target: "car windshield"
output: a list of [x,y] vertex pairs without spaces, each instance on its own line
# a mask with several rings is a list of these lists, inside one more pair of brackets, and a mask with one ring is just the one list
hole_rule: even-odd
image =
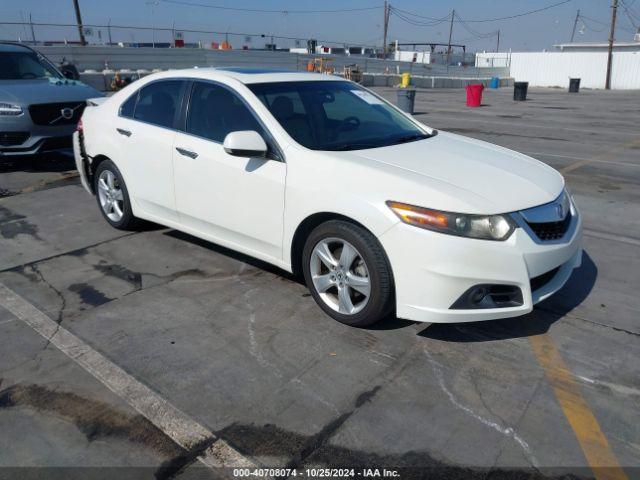
[[59,73],[50,65],[45,61],[41,60],[37,54],[33,52],[0,52],[0,80],[20,80],[50,78],[60,78]]
[[246,85],[269,110],[291,137],[305,147],[315,150],[355,150],[380,147],[424,139],[432,135],[421,129],[409,119],[383,101],[379,97],[351,82],[343,81],[302,81],[253,84]]

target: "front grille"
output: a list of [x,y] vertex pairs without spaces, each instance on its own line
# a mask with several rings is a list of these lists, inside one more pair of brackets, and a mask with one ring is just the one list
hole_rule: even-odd
[[[86,102],[68,102],[60,103],[36,104],[29,106],[29,112],[33,122],[38,125],[60,125],[77,124],[83,112]],[[73,111],[69,119],[63,116],[63,109],[70,109]]]
[[562,238],[567,231],[571,223],[572,215],[568,214],[564,220],[556,222],[533,223],[527,222],[531,229],[541,241],[547,241],[556,240]]
[[534,292],[545,286],[548,283],[554,278],[560,268],[561,267],[556,267],[556,268],[543,274],[538,276],[531,279],[530,280],[531,291]]
[[0,146],[14,146],[23,144],[30,136],[29,132],[0,132]]

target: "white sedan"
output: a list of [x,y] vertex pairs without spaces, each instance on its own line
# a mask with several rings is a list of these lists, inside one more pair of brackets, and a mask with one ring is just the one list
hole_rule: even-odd
[[76,159],[84,187],[95,196],[105,220],[118,229],[133,229],[141,219],[163,224],[269,262],[287,271],[302,274],[317,304],[332,318],[355,327],[369,325],[388,315],[424,322],[463,322],[511,317],[531,312],[533,305],[558,291],[581,262],[581,218],[559,172],[534,159],[498,146],[426,127],[367,89],[335,76],[229,68],[170,71],[146,76],[107,99],[89,102],[74,138]]

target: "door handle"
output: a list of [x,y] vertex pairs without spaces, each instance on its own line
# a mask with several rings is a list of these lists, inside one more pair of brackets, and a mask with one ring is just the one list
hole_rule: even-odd
[[190,158],[194,159],[198,157],[198,154],[195,152],[187,150],[182,148],[176,147],[176,151],[182,155],[186,156]]
[[116,131],[122,135],[127,136],[125,137],[129,137],[133,134],[132,133],[131,131],[119,128],[116,128]]

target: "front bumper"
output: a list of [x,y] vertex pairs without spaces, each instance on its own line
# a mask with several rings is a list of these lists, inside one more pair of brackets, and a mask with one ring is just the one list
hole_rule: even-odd
[[32,155],[49,151],[54,151],[64,149],[70,149],[72,146],[71,138],[76,126],[71,124],[50,126],[46,125],[38,125],[34,124],[26,113],[16,117],[0,117],[0,133],[7,133],[6,137],[22,134],[26,134],[24,140],[18,143],[4,144],[0,143],[0,157]]
[[[396,287],[397,317],[415,321],[437,323],[451,323],[489,320],[523,315],[533,310],[533,305],[547,298],[560,289],[570,277],[573,269],[581,265],[582,253],[582,219],[576,209],[575,214],[562,241],[547,243],[535,241],[525,229],[517,228],[508,240],[502,241],[479,240],[442,234],[401,223],[395,225],[381,236],[380,240],[389,258],[392,268]],[[452,309],[451,307],[464,292],[478,284],[510,285],[519,287],[522,293],[522,305],[500,308]],[[554,270],[558,270],[532,292],[531,280]]]

